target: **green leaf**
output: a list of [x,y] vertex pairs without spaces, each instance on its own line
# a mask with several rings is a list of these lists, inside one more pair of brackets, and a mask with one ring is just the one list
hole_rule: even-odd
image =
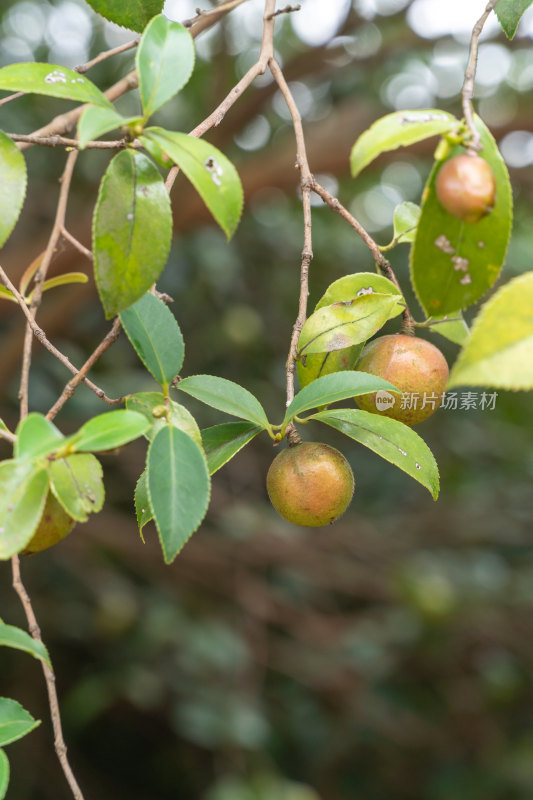
[[265,429],[269,429],[269,423],[265,412],[259,401],[247,390],[241,386],[226,379],[208,375],[196,375],[184,379],[180,381],[177,388],[181,390],[210,406],[226,413],[249,421]]
[[315,311],[326,306],[339,302],[348,302],[365,295],[376,294],[391,294],[397,296],[397,303],[391,310],[389,318],[393,318],[402,312],[405,307],[405,302],[399,289],[393,282],[384,276],[369,272],[361,272],[343,276],[330,285],[315,307]]
[[5,745],[18,740],[24,736],[39,725],[40,721],[36,720],[17,702],[11,699],[2,697],[0,700],[0,745]]
[[527,390],[533,388],[533,272],[529,272],[515,278],[501,288],[485,303],[474,322],[469,340],[461,352],[451,372],[448,387],[459,385],[479,385],[514,390]]
[[134,502],[135,506],[138,526],[141,537],[144,541],[142,530],[147,523],[153,519],[153,514],[149,499],[147,479],[149,475],[146,468],[141,475],[136,485]]
[[527,9],[532,4],[533,0],[500,0],[495,8],[495,12],[499,20],[501,26],[508,39],[513,39],[518,27],[521,17]]
[[239,176],[234,166],[221,151],[206,141],[182,133],[167,131],[161,128],[148,128],[140,139],[149,151],[151,143],[155,144],[158,151],[163,150],[175,164],[177,164],[196,189],[216,221],[229,239],[235,231],[241,216],[243,204],[243,192]]
[[132,345],[146,367],[157,381],[166,389],[171,380],[178,374],[182,366],[184,357],[184,344],[183,337],[175,317],[163,301],[148,291],[144,296],[129,308],[121,312],[120,317],[121,323]]
[[250,422],[232,422],[218,425],[202,430],[202,440],[210,475],[213,474],[225,464],[260,432],[262,428]]
[[6,299],[16,303],[18,302],[10,290],[9,290],[3,286],[0,286],[0,299]]
[[93,454],[84,453],[82,454],[75,454],[53,461],[50,466],[50,472],[51,488],[54,495],[67,514],[77,521],[84,522],[88,519],[88,514],[100,511],[104,503],[105,493],[102,477],[103,473],[101,465]]
[[[199,427],[191,413],[183,406],[172,400],[168,400],[168,409],[170,413],[170,421],[163,412],[166,407],[164,394],[155,392],[141,392],[126,398],[126,407],[133,411],[137,411],[145,416],[150,424],[150,426],[144,435],[151,441],[160,429],[165,425],[169,423],[178,428],[191,437],[198,446],[202,447],[202,439]],[[154,408],[157,412],[154,417]]]
[[112,107],[110,102],[100,90],[86,77],[72,70],[62,66],[43,63],[28,62],[11,64],[0,69],[0,90],[19,91],[66,99],[108,107]]
[[[88,277],[85,273],[77,272],[69,272],[56,276],[45,281],[42,286],[42,290],[45,291],[64,285],[78,283],[88,283]],[[33,294],[33,290],[29,295],[28,300],[31,301]]]
[[462,312],[459,311],[453,314],[440,316],[435,316],[428,318],[429,327],[432,332],[436,332],[445,338],[453,342],[462,346],[468,341],[470,334],[469,328],[463,317]]
[[401,469],[427,488],[435,500],[439,492],[439,477],[437,464],[430,450],[421,437],[410,428],[402,423],[384,416],[359,410],[335,409],[319,412],[312,417],[327,424],[364,445]]
[[49,481],[47,471],[29,460],[7,460],[0,463],[0,559],[7,559],[20,552],[31,539],[41,518],[48,490]]
[[128,443],[143,435],[149,426],[145,417],[138,412],[127,410],[116,410],[96,416],[83,425],[73,439],[73,448],[80,452],[110,450]]
[[310,316],[305,323],[300,334],[298,356],[342,349],[365,341],[377,332],[391,316],[392,309],[397,306],[397,295],[371,293],[359,296],[352,300],[337,303],[321,308]]
[[[453,313],[479,300],[496,280],[503,264],[510,235],[512,219],[512,201],[508,173],[493,137],[480,119],[476,117],[476,123],[481,135],[482,150],[480,154],[491,166],[496,182],[496,200],[493,211],[475,224],[463,222],[446,212],[437,199],[435,187],[436,176],[443,162],[436,163],[426,186],[420,221],[411,251],[411,279],[418,298],[427,315],[441,315]],[[450,156],[464,152],[464,148],[456,147],[451,149]]]
[[0,800],[4,800],[6,795],[9,782],[10,772],[9,762],[4,750],[0,749]]
[[417,109],[396,112],[386,115],[378,120],[356,140],[351,152],[350,160],[352,177],[355,177],[361,170],[382,153],[396,149],[401,146],[407,146],[426,139],[436,135],[447,133],[457,127],[459,123],[454,116],[444,111],[435,109]]
[[159,276],[166,262],[170,248],[172,229],[172,220],[169,197],[162,179],[155,165],[143,154],[127,150],[119,153],[112,159],[101,182],[93,220],[93,248],[95,267],[95,277],[101,301],[108,318],[129,307],[145,294]]
[[166,425],[154,438],[149,447],[147,460],[149,497],[166,564],[174,559],[188,539],[200,525],[207,510],[210,494],[210,478],[205,458],[200,448],[189,436],[179,429]]
[[297,360],[297,371],[300,387],[302,388],[318,378],[336,372],[350,370],[354,370],[359,359],[364,343],[340,350],[306,355]]
[[116,129],[120,129],[127,121],[113,108],[103,108],[98,106],[90,105],[82,114],[78,122],[78,137],[80,149],[84,149],[89,141],[96,140],[102,135]]
[[144,115],[146,119],[179,92],[188,81],[192,73],[195,60],[195,53],[193,40],[187,28],[176,22],[172,22],[160,14],[151,20],[144,32],[136,54],[136,66],[139,77],[139,87]]
[[393,218],[393,245],[414,241],[421,210],[417,204],[407,201],[395,206]]
[[119,25],[137,32],[141,32],[153,16],[160,13],[163,9],[164,4],[164,0],[128,0],[125,3],[124,0],[87,0],[90,6],[98,13],[106,19]]
[[0,646],[6,646],[26,652],[35,658],[44,662],[51,667],[51,663],[47,649],[43,643],[34,639],[29,633],[17,627],[6,624],[0,620]]
[[297,416],[310,409],[329,404],[342,400],[380,390],[389,390],[398,391],[392,384],[383,379],[364,372],[349,371],[351,372],[338,372],[318,378],[299,392],[287,409],[283,425],[285,425]]
[[0,131],[0,247],[2,247],[10,235],[19,217],[26,193],[27,175],[25,159],[19,149],[10,138]]
[[26,418],[19,423],[16,432],[16,440],[14,448],[14,458],[35,458],[48,455],[60,448],[64,441],[64,437],[54,424],[41,414],[36,412],[31,412]]

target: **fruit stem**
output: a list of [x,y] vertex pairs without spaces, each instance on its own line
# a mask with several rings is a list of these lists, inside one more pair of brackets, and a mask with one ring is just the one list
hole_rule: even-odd
[[292,421],[287,427],[286,434],[287,441],[289,447],[294,447],[302,443],[302,439],[295,426]]

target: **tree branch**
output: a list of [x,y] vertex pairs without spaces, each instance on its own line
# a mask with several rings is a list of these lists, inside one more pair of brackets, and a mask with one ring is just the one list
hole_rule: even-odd
[[490,0],[487,5],[483,13],[474,26],[471,37],[469,58],[465,74],[465,78],[462,90],[462,107],[465,120],[471,134],[471,139],[469,144],[468,151],[475,154],[480,150],[480,135],[474,124],[473,115],[472,99],[474,92],[474,85],[478,53],[479,38],[486,22],[490,14],[499,0]]
[[[42,660],[41,663],[46,683],[54,737],[55,749],[62,768],[75,800],[84,800],[83,795],[74,775],[67,757],[67,748],[64,740],[58,699],[55,681],[55,674],[52,668]],[[31,600],[26,590],[21,577],[19,557],[16,555],[11,558],[13,586],[21,601],[28,624],[29,631],[33,639],[44,646],[40,629],[32,605]]]

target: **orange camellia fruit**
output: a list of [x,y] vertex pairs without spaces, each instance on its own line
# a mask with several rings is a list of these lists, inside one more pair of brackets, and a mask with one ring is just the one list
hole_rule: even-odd
[[343,514],[352,499],[354,488],[354,477],[348,461],[338,450],[326,444],[305,442],[286,448],[278,454],[270,466],[267,477],[267,490],[272,504],[281,516],[296,525],[314,527],[330,524]]
[[22,552],[22,555],[30,555],[46,549],[54,545],[68,535],[75,525],[75,520],[67,514],[53,494],[49,491],[41,519],[35,533],[30,541]]
[[496,188],[493,171],[488,163],[481,156],[465,153],[453,157],[444,163],[438,173],[436,181],[436,191],[438,199],[445,210],[455,217],[468,223],[475,223],[492,211],[495,202]]
[[388,381],[398,388],[402,394],[386,391],[363,395],[355,398],[357,403],[361,409],[386,416],[412,426],[428,418],[441,404],[449,373],[447,362],[438,348],[428,341],[404,334],[397,334],[378,337],[365,346],[357,366],[357,370],[375,375]]

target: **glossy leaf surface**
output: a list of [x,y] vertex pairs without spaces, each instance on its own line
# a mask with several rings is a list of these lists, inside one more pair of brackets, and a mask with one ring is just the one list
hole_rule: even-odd
[[23,651],[37,659],[46,662],[50,667],[50,660],[48,652],[44,644],[40,641],[36,640],[27,632],[15,626],[7,625],[0,620],[0,646],[6,646]]
[[150,116],[180,91],[190,78],[194,67],[195,55],[193,40],[187,28],[176,22],[172,22],[162,14],[153,18],[145,29],[136,54],[136,66],[139,77],[139,86],[144,114],[146,118]]
[[204,455],[196,443],[185,432],[168,425],[161,429],[150,444],[147,461],[148,477],[148,493],[166,564],[172,562],[190,536],[196,531],[203,519],[207,510],[210,494],[210,482],[208,470]]
[[132,345],[146,367],[158,383],[166,387],[179,372],[183,363],[184,355],[184,341],[178,324],[173,314],[163,301],[149,291],[134,304],[120,314],[121,323]]
[[0,700],[0,745],[3,746],[12,742],[16,741],[24,736],[39,725],[40,721],[34,719],[17,701],[7,698],[2,697]]
[[221,151],[206,141],[182,133],[167,131],[161,128],[148,128],[140,139],[149,149],[152,141],[158,150],[166,153],[174,163],[178,165],[197,191],[216,221],[229,239],[235,231],[241,216],[243,205],[243,192],[239,176],[234,166]]
[[143,154],[126,150],[117,154],[110,163],[101,182],[93,220],[93,246],[95,277],[101,301],[108,318],[128,308],[143,296],[158,278],[166,262],[170,248],[172,228],[172,220],[169,197],[162,179],[155,165]]
[[[435,187],[436,176],[443,162],[436,162],[425,189],[420,221],[411,251],[411,279],[418,298],[427,315],[443,315],[463,309],[480,299],[496,280],[504,262],[511,230],[512,216],[512,201],[507,169],[492,136],[482,121],[477,118],[477,125],[481,133],[482,150],[479,155],[487,160],[493,171],[496,183],[496,199],[493,211],[474,224],[461,221],[444,210],[437,197]],[[465,150],[459,147],[450,150],[450,158]]]
[[192,396],[210,406],[233,416],[236,416],[254,423],[262,428],[268,428],[269,424],[264,409],[257,399],[246,388],[226,379],[208,375],[197,375],[186,378],[179,382],[178,389]]
[[360,410],[334,409],[315,414],[313,418],[327,424],[364,445],[401,469],[428,489],[435,500],[439,492],[439,477],[438,468],[432,453],[421,437],[410,428],[402,423],[384,416]]
[[452,115],[444,111],[436,109],[417,109],[393,112],[379,119],[357,139],[352,149],[350,158],[351,172],[353,177],[382,153],[396,149],[401,146],[407,146],[434,136],[453,130],[458,124],[458,120]]
[[163,9],[164,4],[164,0],[127,0],[127,3],[122,0],[87,0],[90,6],[98,13],[106,19],[119,25],[134,31],[141,32],[153,16],[160,13]]
[[262,428],[250,422],[229,422],[202,430],[202,440],[210,475],[212,475],[232,458],[262,430]]

